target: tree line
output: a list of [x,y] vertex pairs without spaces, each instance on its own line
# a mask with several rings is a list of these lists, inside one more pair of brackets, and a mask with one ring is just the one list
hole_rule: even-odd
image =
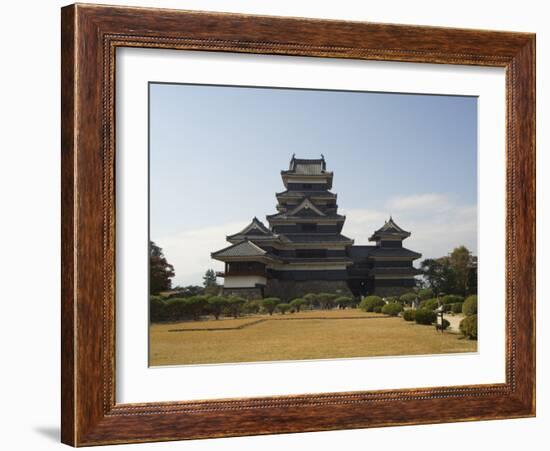
[[420,267],[422,271],[426,286],[432,289],[436,296],[442,293],[466,296],[472,295],[477,293],[477,260],[465,246],[460,246],[456,248],[447,256],[435,259],[426,259],[421,262]]
[[187,297],[167,297],[156,295],[150,296],[150,322],[161,322],[191,320],[198,320],[205,317],[210,316],[217,320],[222,316],[237,318],[246,314],[266,313],[270,315],[277,313],[282,314],[299,312],[305,309],[314,309],[325,310],[337,308],[342,309],[356,307],[358,302],[354,298],[330,293],[309,293],[302,297],[286,302],[276,297],[271,297],[255,300],[248,300],[239,296],[199,295],[194,295]]

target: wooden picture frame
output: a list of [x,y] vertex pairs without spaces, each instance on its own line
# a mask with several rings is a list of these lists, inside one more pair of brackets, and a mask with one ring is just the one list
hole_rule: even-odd
[[[328,430],[416,424],[526,417],[535,416],[535,38],[534,34],[275,17],[75,4],[62,9],[62,393],[62,442],[77,446]],[[115,155],[114,128],[115,50],[120,46],[338,58],[503,67],[506,73],[506,382],[502,384],[441,387],[275,397],[129,404],[118,404],[115,399],[115,186],[114,167]]]

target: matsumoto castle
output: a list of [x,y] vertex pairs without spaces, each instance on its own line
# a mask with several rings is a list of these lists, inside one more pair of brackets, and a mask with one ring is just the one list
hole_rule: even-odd
[[255,298],[274,296],[287,300],[312,292],[323,292],[359,295],[374,294],[384,296],[399,295],[415,286],[415,276],[420,272],[413,267],[413,261],[421,257],[419,253],[404,248],[402,242],[411,234],[398,226],[391,218],[368,238],[374,245],[354,245],[354,240],[341,234],[346,217],[338,214],[337,194],[331,192],[334,172],[327,171],[325,159],[299,159],[292,156],[288,170],[280,171],[285,190],[276,194],[278,213],[266,217],[269,228],[256,218],[242,230],[225,238],[232,245],[211,254],[212,258],[225,263],[225,271],[216,275],[224,278],[224,294]]

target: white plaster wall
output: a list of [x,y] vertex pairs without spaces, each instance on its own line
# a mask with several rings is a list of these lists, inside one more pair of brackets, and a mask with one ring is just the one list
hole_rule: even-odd
[[256,286],[256,284],[266,284],[266,278],[259,276],[226,276],[224,282],[224,287],[229,288],[252,288]]

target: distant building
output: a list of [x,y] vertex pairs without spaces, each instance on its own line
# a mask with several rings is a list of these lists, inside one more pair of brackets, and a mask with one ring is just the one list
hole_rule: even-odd
[[346,217],[338,214],[337,195],[331,192],[333,173],[326,170],[326,159],[298,159],[293,156],[288,169],[280,172],[286,190],[276,194],[278,213],[267,216],[268,227],[255,217],[244,229],[225,238],[232,245],[211,254],[212,258],[225,263],[225,270],[217,275],[224,278],[224,294],[234,294],[250,298],[273,296],[290,299],[312,292],[326,292],[359,295],[376,294],[384,296],[397,295],[410,290],[415,284],[415,275],[420,274],[411,264],[422,255],[402,247],[402,243],[410,234],[399,227],[391,218],[368,239],[376,244],[368,246],[353,246],[354,240],[341,234]]

